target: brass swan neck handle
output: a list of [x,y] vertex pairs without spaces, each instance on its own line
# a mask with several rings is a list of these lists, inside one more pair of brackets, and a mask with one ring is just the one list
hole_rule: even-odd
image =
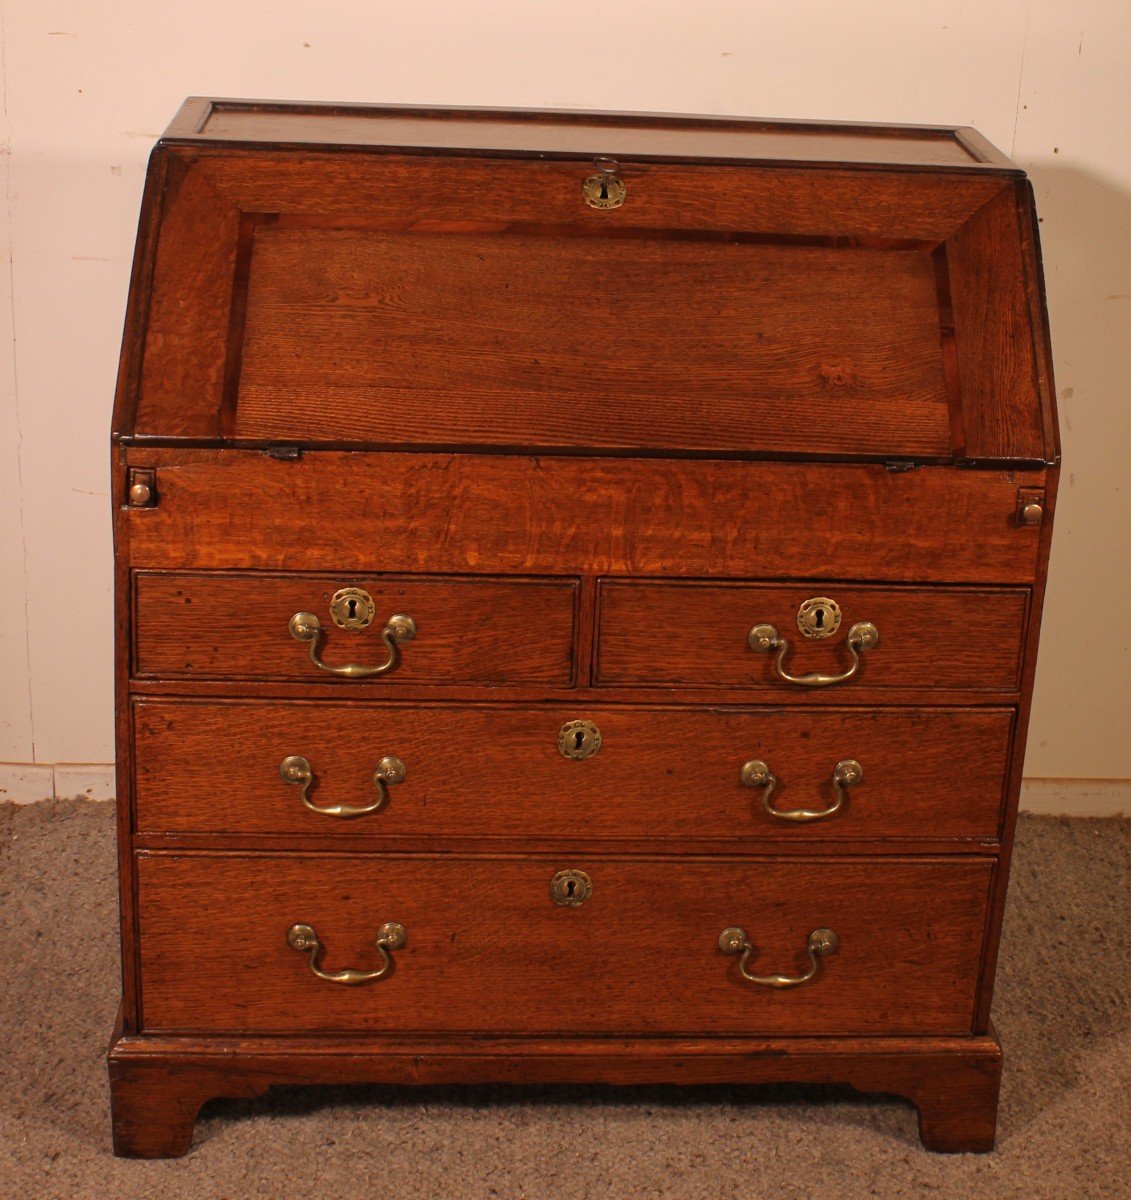
[[308,965],[311,972],[318,978],[328,982],[348,986],[355,986],[375,981],[387,976],[394,962],[389,951],[401,949],[407,942],[407,932],[404,926],[395,922],[386,922],[377,931],[374,944],[381,957],[381,964],[377,969],[370,971],[347,969],[336,972],[327,972],[321,969],[319,961],[323,948],[312,925],[296,923],[288,930],[287,941],[292,949],[309,955]]
[[740,781],[744,786],[763,789],[762,800],[765,811],[773,818],[795,822],[809,822],[832,816],[841,810],[847,795],[848,788],[862,781],[864,772],[858,760],[843,760],[837,763],[832,772],[834,802],[823,809],[778,809],[772,802],[772,797],[779,780],[767,763],[761,760],[751,760],[743,764],[740,773]]
[[410,642],[416,636],[416,625],[411,617],[401,614],[392,615],[385,624],[381,632],[381,638],[388,651],[388,658],[384,663],[374,666],[351,663],[335,666],[329,665],[322,660],[321,651],[325,631],[320,620],[315,614],[307,612],[297,612],[289,619],[288,630],[295,640],[309,644],[309,654],[311,662],[322,671],[337,676],[352,679],[370,678],[383,675],[396,669],[401,660],[400,645]]
[[819,958],[837,951],[839,940],[835,932],[827,928],[818,928],[810,933],[807,943],[807,952],[811,966],[800,976],[777,974],[762,976],[755,975],[748,971],[746,964],[754,950],[745,931],[738,927],[729,927],[720,934],[718,941],[719,949],[724,953],[730,955],[740,954],[739,971],[744,979],[756,985],[779,989],[792,988],[808,982],[816,977],[819,967]]
[[300,787],[300,798],[303,805],[313,812],[329,817],[351,819],[377,812],[385,806],[389,798],[387,785],[397,784],[405,779],[407,771],[405,763],[396,756],[385,756],[380,759],[372,775],[372,780],[377,792],[376,799],[366,805],[358,806],[339,804],[322,807],[314,804],[308,795],[316,779],[311,763],[304,756],[292,755],[285,758],[279,765],[279,774],[286,783]]
[[789,648],[789,642],[779,634],[775,626],[765,623],[757,624],[750,629],[747,639],[750,648],[759,652],[776,652],[773,669],[780,680],[791,684],[809,687],[822,687],[843,683],[856,675],[861,664],[860,654],[878,645],[879,633],[873,622],[857,622],[849,629],[846,642],[852,662],[847,670],[838,674],[816,672],[800,676],[791,675],[784,666],[784,660]]

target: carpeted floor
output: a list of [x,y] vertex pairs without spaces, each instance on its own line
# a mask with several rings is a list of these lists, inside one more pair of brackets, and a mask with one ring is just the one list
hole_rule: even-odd
[[1086,1200],[1131,1196],[1128,945],[1131,928],[1131,822],[1028,818],[1021,823],[994,1013],[1007,1055],[996,1153],[984,1156],[937,1156],[920,1150],[913,1109],[902,1101],[802,1088],[581,1090],[539,1089],[285,1089],[253,1102],[212,1101],[203,1112],[192,1153],[180,1161],[135,1162],[111,1157],[103,1057],[117,1002],[112,806],[75,800],[18,808],[0,803],[0,1016],[7,1046],[0,1069],[0,1197],[24,1200],[143,1200],[341,1197],[578,1200],[585,1197],[776,1198],[918,1197]]

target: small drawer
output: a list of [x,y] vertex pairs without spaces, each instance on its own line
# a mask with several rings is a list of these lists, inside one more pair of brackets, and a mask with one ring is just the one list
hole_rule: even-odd
[[798,694],[836,686],[847,693],[868,689],[945,689],[1008,693],[1017,691],[1029,596],[1028,588],[873,586],[833,583],[767,584],[722,584],[604,580],[601,585],[597,679],[599,685],[663,685],[757,689]]
[[133,709],[136,825],[145,833],[294,834],[412,838],[645,839],[682,851],[706,840],[761,842],[778,839],[800,844],[831,839],[993,839],[998,836],[1013,710],[998,708],[793,708],[787,711],[618,706],[506,705],[424,706],[405,703],[306,703],[137,700]]
[[532,683],[567,686],[573,682],[573,651],[577,584],[575,580],[513,579],[396,576],[346,577],[325,575],[139,571],[134,574],[134,675],[139,678],[186,678],[414,685]]
[[[147,1031],[376,1032],[508,1032],[528,1034],[962,1034],[971,1028],[992,863],[967,860],[641,860],[586,855],[530,859],[502,857],[196,855],[164,852],[138,855],[142,1021]],[[734,928],[744,932],[750,953],[724,953],[719,938]],[[812,977],[796,986],[774,987],[744,979],[740,969],[756,976]],[[384,972],[354,987],[315,975],[326,974]],[[564,870],[583,872],[560,881],[553,900],[554,879]],[[742,946],[733,932],[723,939],[731,951]]]

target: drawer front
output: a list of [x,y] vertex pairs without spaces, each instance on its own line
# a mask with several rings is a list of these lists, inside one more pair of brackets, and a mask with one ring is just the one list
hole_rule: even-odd
[[377,560],[384,571],[496,575],[598,575],[691,579],[841,578],[898,583],[1030,584],[1036,577],[1040,527],[1015,523],[1019,491],[1041,491],[1051,482],[1044,471],[957,470],[940,466],[892,472],[877,464],[466,454],[304,452],[299,460],[279,461],[254,451],[130,447],[128,464],[156,470],[157,506],[125,510],[131,562],[138,568],[291,570],[299,562],[308,571],[368,573]]
[[[568,687],[573,679],[573,649],[577,582],[570,580],[374,577],[175,572],[136,572],[134,578],[135,629],[134,672],[137,677],[247,679],[380,685],[383,681],[421,685],[461,683],[542,683]],[[361,589],[373,602],[373,621],[361,629],[340,628],[332,618],[332,600],[346,587]],[[389,645],[382,636],[391,616],[406,614],[415,626],[412,638]],[[376,676],[349,678],[324,668],[383,666],[395,658],[394,668]],[[306,623],[307,638],[301,641],[291,633],[292,618],[301,613],[314,614],[321,632]],[[356,600],[352,617],[347,596],[337,608],[346,621],[356,620],[365,599]],[[326,667],[314,665],[312,650]]]
[[[597,682],[603,685],[655,684],[773,690],[779,692],[818,691],[783,679],[779,672],[795,676],[845,676],[855,664],[848,637],[857,623],[872,623],[878,633],[878,643],[860,652],[858,670],[838,684],[846,693],[872,688],[955,689],[1009,693],[1017,690],[1028,603],[1027,588],[875,587],[835,583],[770,584],[711,584],[604,580],[601,584]],[[813,639],[802,635],[797,624],[802,604],[821,599],[834,601],[840,611],[839,625],[831,635]],[[770,626],[789,647],[784,655],[750,647],[750,632],[756,626]],[[824,604],[825,629],[833,621]]]
[[[137,829],[144,832],[275,833],[444,837],[673,839],[679,846],[696,839],[790,839],[797,842],[835,838],[996,838],[1013,715],[1006,709],[769,710],[556,706],[361,704],[145,700],[134,703]],[[601,737],[599,751],[584,759],[566,758],[587,731],[566,729],[574,721],[592,722]],[[404,780],[375,782],[374,773],[387,755],[404,762]],[[279,767],[294,755],[306,759],[308,776],[285,781]],[[765,762],[772,779],[742,781],[742,768],[751,761]],[[353,820],[310,810],[303,800],[321,809],[371,809]],[[863,769],[858,782],[836,769],[853,760]],[[830,811],[828,815],[798,822],[797,811]]]
[[[960,1033],[970,1030],[992,866],[986,862],[920,860],[780,861],[558,859],[142,854],[138,859],[142,1009],[146,1030],[307,1032],[332,1031],[769,1034]],[[323,972],[374,971],[384,963],[374,938],[389,921],[405,927],[406,941],[383,978],[352,988],[314,976],[308,954],[290,946],[287,933],[296,923],[312,927],[322,948],[316,964]],[[807,941],[816,930],[832,928],[839,947],[819,960],[811,981],[781,990],[748,982],[739,974],[739,959],[719,950],[719,935],[731,926],[743,928],[753,949],[745,966],[751,974],[800,976],[810,968]],[[551,879],[563,868],[580,869],[591,877],[592,895],[577,907],[557,906],[550,898]]]

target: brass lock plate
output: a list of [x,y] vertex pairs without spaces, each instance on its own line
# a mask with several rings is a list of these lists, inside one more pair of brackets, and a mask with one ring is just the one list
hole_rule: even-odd
[[598,172],[585,178],[582,185],[583,195],[587,204],[594,209],[604,210],[618,208],[624,203],[627,192],[626,186],[618,173],[618,165],[615,160],[599,158],[593,161]]
[[562,725],[558,733],[557,744],[561,754],[571,760],[585,760],[597,754],[602,744],[602,737],[599,729],[593,722],[586,720],[573,720]]
[[370,625],[375,616],[376,608],[373,599],[365,590],[354,587],[346,587],[335,592],[330,601],[330,614],[335,624],[342,629],[354,631],[363,629]]
[[841,611],[836,602],[826,597],[813,597],[801,604],[797,616],[797,626],[803,636],[810,639],[822,639],[832,636],[840,626],[842,617]]
[[550,896],[554,904],[563,907],[578,907],[588,899],[592,892],[592,880],[585,872],[573,869],[559,871],[550,882]]

